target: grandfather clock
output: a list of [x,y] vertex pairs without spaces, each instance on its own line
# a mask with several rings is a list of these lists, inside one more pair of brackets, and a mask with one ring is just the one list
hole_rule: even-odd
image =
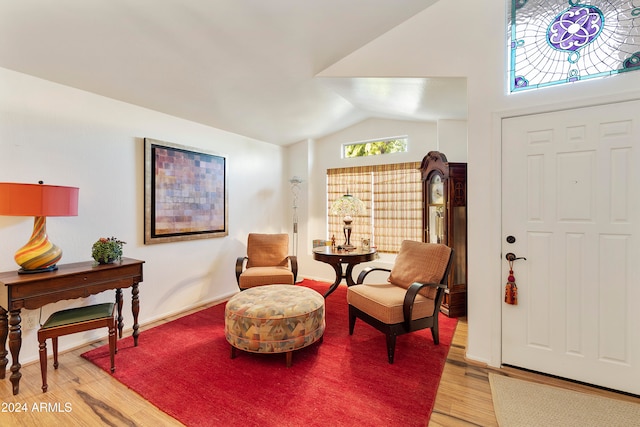
[[423,196],[423,241],[446,244],[454,249],[454,259],[441,309],[444,314],[450,317],[466,316],[467,308],[467,222],[466,193],[466,163],[449,163],[444,153],[436,151],[431,151],[423,159],[421,165]]

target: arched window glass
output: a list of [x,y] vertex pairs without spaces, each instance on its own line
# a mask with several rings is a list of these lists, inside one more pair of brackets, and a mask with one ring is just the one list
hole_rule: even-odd
[[640,0],[603,0],[599,1],[561,0],[511,0],[509,84],[511,92],[543,87],[612,75],[640,69]]

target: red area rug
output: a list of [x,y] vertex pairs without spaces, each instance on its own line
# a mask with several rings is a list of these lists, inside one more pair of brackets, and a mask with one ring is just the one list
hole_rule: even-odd
[[[230,348],[224,336],[224,303],[203,310],[140,333],[139,347],[134,347],[132,337],[119,340],[114,377],[165,412],[188,426],[361,426],[426,426],[432,411],[439,382],[457,321],[440,315],[440,345],[434,345],[429,329],[397,337],[395,364],[387,364],[385,335],[360,320],[356,322],[354,335],[348,335],[348,309],[346,301],[346,287],[342,285],[326,299],[326,328],[323,341],[293,353],[293,367],[285,368],[285,354],[264,355],[241,352],[234,360],[230,359]],[[107,345],[81,355],[107,372],[110,368]],[[330,284],[306,280],[301,283],[323,294]]]

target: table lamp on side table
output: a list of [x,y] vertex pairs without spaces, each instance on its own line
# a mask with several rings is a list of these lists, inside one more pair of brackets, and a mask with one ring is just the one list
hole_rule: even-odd
[[62,250],[48,240],[46,228],[46,216],[78,216],[78,200],[79,188],[48,185],[40,184],[0,183],[0,215],[7,216],[34,216],[34,227],[32,235],[28,242],[14,254],[14,259],[21,267],[18,273],[36,273],[46,271],[52,271],[57,269],[56,263],[62,258]]
[[345,238],[345,244],[342,246],[349,251],[355,248],[350,241],[352,229],[352,225],[353,217],[357,215],[362,215],[366,214],[366,208],[364,204],[361,200],[347,193],[334,201],[331,207],[331,213],[338,215],[343,217],[343,230]]

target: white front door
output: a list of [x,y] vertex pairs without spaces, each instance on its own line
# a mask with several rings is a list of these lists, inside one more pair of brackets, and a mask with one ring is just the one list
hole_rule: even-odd
[[[503,290],[508,276],[509,264],[503,257],[509,252],[524,258],[513,262],[514,277],[518,290],[518,305],[502,304],[502,363],[640,395],[640,101],[633,101],[505,119],[502,124],[502,208]],[[509,235],[516,239],[512,244],[507,241]]]

